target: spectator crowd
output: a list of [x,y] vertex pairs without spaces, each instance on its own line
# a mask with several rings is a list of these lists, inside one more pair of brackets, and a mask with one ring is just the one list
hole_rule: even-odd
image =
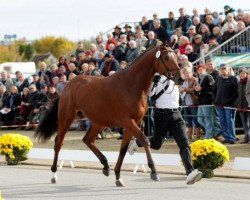
[[[153,20],[148,20],[144,15],[134,31],[128,23],[123,27],[115,26],[113,32],[107,34],[106,41],[100,34],[96,38],[95,43],[90,44],[90,48],[85,51],[83,43],[79,42],[76,51],[71,54],[69,59],[61,56],[58,63],[47,66],[45,62],[41,62],[39,72],[32,75],[32,81],[29,81],[19,70],[15,74],[16,78],[12,79],[6,70],[1,71],[0,88],[0,125],[18,125],[18,129],[24,128],[28,130],[33,129],[41,116],[49,106],[51,101],[59,96],[68,82],[78,75],[102,76],[106,77],[126,68],[144,51],[161,43],[174,42],[173,48],[178,56],[178,63],[181,69],[183,81],[179,86],[181,100],[187,124],[189,139],[199,139],[204,131],[206,138],[217,138],[220,134],[224,138],[223,142],[232,144],[236,143],[235,126],[236,107],[239,111],[244,130],[245,136],[243,143],[248,143],[250,134],[250,82],[247,69],[242,68],[237,77],[229,65],[216,66],[210,58],[196,66],[192,65],[199,57],[212,50],[249,26],[250,22],[250,13],[244,13],[240,8],[235,15],[234,9],[229,6],[224,6],[224,16],[205,8],[203,15],[197,9],[193,9],[193,15],[187,15],[184,8],[179,8],[179,16],[175,17],[171,10],[168,14],[168,18],[160,19],[157,13],[153,14]],[[249,31],[245,31],[247,40],[239,40],[229,49],[219,49],[215,53],[220,54],[222,50],[226,53],[241,53],[250,51]]]

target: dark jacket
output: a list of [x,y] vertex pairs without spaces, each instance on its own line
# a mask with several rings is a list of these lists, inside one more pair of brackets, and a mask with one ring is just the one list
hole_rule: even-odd
[[116,46],[113,53],[115,59],[120,63],[120,62],[125,60],[126,49],[127,45],[125,44],[121,44],[117,46]]
[[109,63],[105,61],[102,63],[100,70],[101,70],[101,74],[106,77],[107,75],[108,77],[109,72],[112,71],[117,71],[119,68],[119,63],[116,59],[112,59]]
[[[18,106],[20,106],[21,101],[21,97],[20,94],[16,94],[14,95],[10,94],[8,98],[8,102],[6,107],[9,108],[11,108],[11,110],[15,110]],[[12,106],[10,105],[11,101],[10,103],[11,99],[13,95],[13,102]]]
[[19,86],[17,86],[18,90],[19,94],[20,93],[24,90],[22,89],[26,87],[27,89],[29,86],[29,84],[28,79],[24,79],[23,83]]
[[150,40],[152,41],[148,40],[146,41],[145,44],[145,48],[148,49],[150,47],[156,46],[158,41],[157,39],[153,39],[155,40]]
[[130,49],[126,52],[125,59],[127,63],[130,63],[134,60],[139,56],[139,49],[137,48],[133,48],[135,49]]
[[249,109],[247,100],[246,99],[246,87],[247,81],[245,82],[238,82],[238,97],[236,101],[236,107],[242,109]]
[[190,16],[186,15],[182,17],[180,17],[178,18],[177,23],[177,27],[181,27],[183,33],[186,33],[189,27],[191,26],[192,22],[189,18],[189,17]]
[[159,27],[158,29],[154,29],[155,37],[157,39],[163,42],[164,44],[164,42],[168,42],[169,41],[169,37],[167,33],[166,29],[162,28],[164,27]]
[[0,100],[2,103],[1,107],[0,108],[1,109],[5,107],[7,107],[8,103],[9,97],[8,91],[6,91],[1,97],[0,95]]
[[205,77],[203,79],[199,78],[198,81],[201,87],[201,91],[199,92],[198,99],[198,104],[201,105],[211,105],[212,103],[212,88],[214,84],[214,80],[212,76],[210,75],[205,75]]
[[234,105],[234,103],[238,96],[237,85],[237,78],[234,76],[230,76],[227,78],[223,78],[220,76],[219,76],[216,81],[212,90],[212,97],[215,105],[222,106],[228,106],[233,107]]
[[44,94],[43,93],[39,93],[37,97],[37,101],[35,107],[35,108],[39,109],[40,107],[45,105],[49,100],[49,96],[48,93]]
[[29,97],[28,100],[29,106],[31,110],[36,108],[37,101],[39,93],[40,92],[36,91],[32,93],[29,93]]
[[219,76],[219,74],[218,70],[215,70],[211,73],[210,74],[213,78],[215,82]]
[[188,58],[189,63],[190,62],[194,62],[198,57],[198,55],[197,54],[192,52],[193,53],[187,54],[186,54]]

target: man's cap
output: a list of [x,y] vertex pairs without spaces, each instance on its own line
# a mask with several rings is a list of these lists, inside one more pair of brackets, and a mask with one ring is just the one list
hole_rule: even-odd
[[122,28],[132,28],[129,24],[124,24],[126,25]]

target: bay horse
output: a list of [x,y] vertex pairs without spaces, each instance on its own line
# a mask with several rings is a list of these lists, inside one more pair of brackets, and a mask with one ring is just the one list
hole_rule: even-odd
[[77,76],[68,83],[61,94],[60,98],[55,100],[45,116],[40,121],[34,136],[44,141],[48,140],[58,129],[58,133],[55,139],[54,154],[54,159],[51,168],[53,175],[51,182],[56,184],[57,180],[57,167],[58,155],[67,131],[75,118],[78,111],[81,111],[91,122],[91,126],[82,140],[92,151],[97,157],[103,166],[103,174],[109,176],[109,165],[107,159],[95,145],[95,140],[98,134],[106,127],[121,127],[125,129],[124,136],[121,145],[118,159],[114,169],[115,173],[117,186],[125,186],[120,176],[120,170],[131,139],[133,137],[137,138],[145,148],[149,168],[152,170],[150,175],[152,180],[159,180],[157,173],[151,154],[149,141],[139,128],[139,124],[143,118],[147,110],[147,95],[154,76],[156,72],[166,75],[168,77],[180,77],[180,68],[178,67],[176,55],[169,45],[162,44],[149,49],[139,56],[129,67],[114,74],[108,77],[97,77],[82,75]]

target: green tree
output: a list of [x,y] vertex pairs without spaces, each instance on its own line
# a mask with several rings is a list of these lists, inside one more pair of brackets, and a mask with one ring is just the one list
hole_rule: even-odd
[[34,48],[33,45],[29,44],[25,46],[24,57],[26,60],[30,60],[33,56],[34,52]]

